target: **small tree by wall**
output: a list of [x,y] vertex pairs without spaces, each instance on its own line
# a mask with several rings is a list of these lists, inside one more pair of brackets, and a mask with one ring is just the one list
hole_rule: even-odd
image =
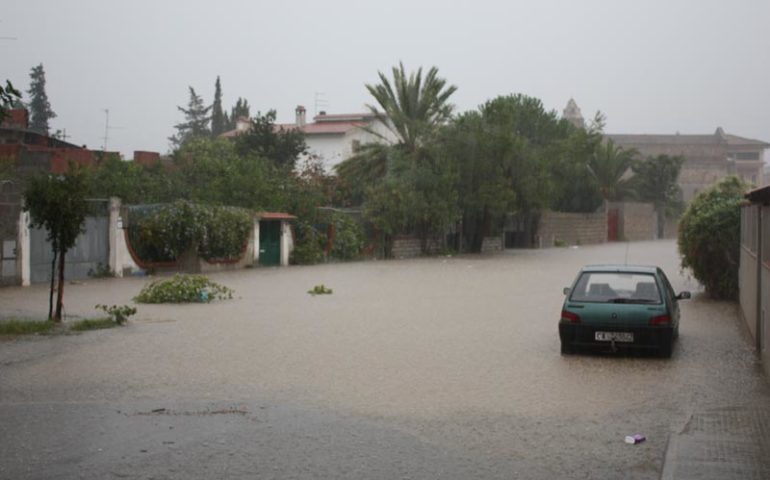
[[697,280],[702,283],[710,296],[719,299],[736,299],[738,294],[738,280],[740,237],[740,206],[747,186],[736,177],[728,177],[710,189],[701,193],[691,202],[680,221],[678,241],[682,268],[689,268]]
[[[43,228],[47,231],[47,239],[51,244],[53,252],[52,271],[49,299],[49,318],[61,323],[63,300],[65,257],[68,250],[73,247],[78,236],[82,233],[84,222],[88,212],[88,204],[86,200],[88,183],[84,172],[71,163],[67,173],[62,175],[40,174],[30,177],[26,186],[24,194],[25,199],[24,210],[29,211],[32,227]],[[58,291],[55,314],[53,311],[53,299],[57,258],[58,260]]]

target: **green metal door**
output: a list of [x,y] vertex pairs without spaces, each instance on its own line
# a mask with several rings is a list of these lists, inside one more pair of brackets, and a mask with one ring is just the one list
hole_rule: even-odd
[[281,221],[260,221],[259,237],[259,264],[266,266],[273,266],[280,265],[280,253]]

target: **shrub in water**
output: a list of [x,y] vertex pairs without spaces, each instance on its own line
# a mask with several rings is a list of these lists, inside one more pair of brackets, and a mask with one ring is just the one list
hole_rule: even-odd
[[213,300],[222,299],[231,299],[234,290],[216,283],[201,275],[177,275],[168,279],[156,280],[145,286],[135,298],[138,303],[187,303],[200,302],[207,303]]
[[129,317],[137,313],[137,309],[128,305],[121,305],[123,306],[114,305],[110,306],[99,304],[94,307],[97,309],[101,309],[110,316],[110,320],[115,322],[117,325],[121,325],[127,321]]
[[316,295],[329,294],[333,294],[333,289],[329,288],[322,284],[314,286],[310,291],[309,289],[308,293],[314,296]]

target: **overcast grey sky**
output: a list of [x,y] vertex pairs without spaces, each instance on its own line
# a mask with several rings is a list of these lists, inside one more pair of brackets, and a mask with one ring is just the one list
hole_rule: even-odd
[[105,108],[109,108],[111,125],[108,147],[130,157],[133,150],[167,151],[174,124],[183,119],[175,106],[187,104],[189,84],[211,103],[217,74],[221,78],[226,109],[241,95],[257,110],[277,109],[279,122],[293,122],[294,106],[301,104],[314,113],[314,92],[323,92],[328,113],[360,112],[370,100],[363,84],[377,81],[377,74],[402,61],[408,69],[437,66],[442,77],[459,87],[452,99],[460,112],[501,94],[522,93],[540,98],[548,109],[562,110],[570,97],[574,97],[587,119],[598,109],[606,114],[608,133],[711,133],[720,125],[728,132],[770,142],[770,0],[713,1],[709,0],[515,1],[390,0],[376,3],[362,0],[210,1],[11,0],[0,9],[0,36],[17,40],[0,40],[1,76],[26,91],[31,66],[44,63],[49,100],[58,117],[52,121],[52,129],[66,128],[70,141],[98,149],[104,142]]

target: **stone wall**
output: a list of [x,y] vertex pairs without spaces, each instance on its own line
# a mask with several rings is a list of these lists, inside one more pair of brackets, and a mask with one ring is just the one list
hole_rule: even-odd
[[421,255],[421,247],[419,238],[412,236],[398,236],[393,239],[393,244],[391,253],[393,258],[399,259],[402,258],[413,258]]
[[481,253],[489,253],[502,252],[504,244],[502,236],[495,236],[493,237],[485,237],[482,243]]
[[619,221],[619,240],[628,241],[636,241],[653,240],[657,238],[657,217],[652,204],[646,203],[625,202],[612,205],[618,206],[620,212]]
[[570,245],[593,244],[606,242],[607,236],[607,217],[605,212],[587,214],[544,211],[541,216],[538,227],[535,247],[544,248],[555,246],[558,242]]

